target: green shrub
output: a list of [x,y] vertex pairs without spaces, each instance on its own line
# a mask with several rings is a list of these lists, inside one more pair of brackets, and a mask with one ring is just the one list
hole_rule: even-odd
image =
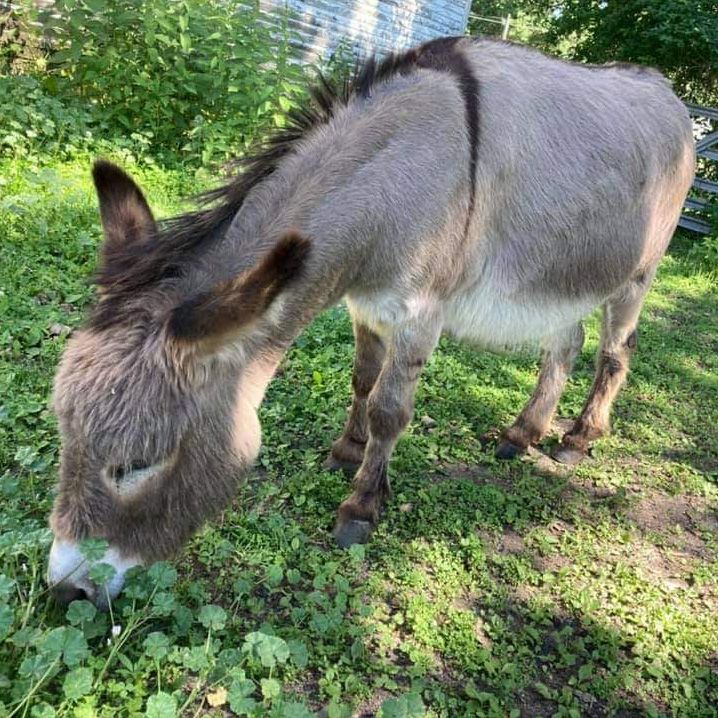
[[44,57],[43,46],[45,39],[42,34],[37,31],[37,11],[31,0],[18,0],[12,3],[0,2],[0,75],[35,71],[44,68]]
[[237,155],[268,123],[282,124],[281,111],[288,110],[302,85],[302,67],[291,61],[291,35],[286,26],[278,33],[255,8],[218,0],[151,0],[141,3],[125,0],[106,3],[99,0],[57,0],[53,16],[45,19],[55,36],[56,51],[48,58],[49,86],[61,96],[86,103],[104,136],[127,136],[152,148],[153,154],[207,162]]
[[704,213],[704,216],[711,225],[711,231],[706,235],[696,240],[691,249],[689,255],[690,259],[695,262],[698,266],[714,275],[718,276],[718,204],[711,204]]
[[26,75],[0,76],[0,153],[8,155],[19,155],[30,151],[62,156],[87,144],[92,138],[90,130],[90,115],[88,111],[47,94],[38,80]]

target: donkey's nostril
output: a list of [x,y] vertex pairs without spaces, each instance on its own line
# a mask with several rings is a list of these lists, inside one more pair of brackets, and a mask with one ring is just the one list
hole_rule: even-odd
[[51,590],[54,597],[57,601],[63,605],[67,605],[73,601],[78,600],[82,600],[87,598],[87,594],[85,590],[67,582],[61,582],[52,586]]

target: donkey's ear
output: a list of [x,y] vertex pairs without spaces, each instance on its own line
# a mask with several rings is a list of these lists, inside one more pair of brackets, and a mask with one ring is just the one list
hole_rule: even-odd
[[210,290],[194,295],[173,308],[167,325],[169,337],[185,344],[198,343],[198,354],[211,353],[235,337],[240,330],[261,317],[278,295],[301,276],[310,250],[310,241],[295,232],[290,232],[282,237],[276,245],[253,268],[219,284]]
[[156,231],[156,224],[148,204],[136,183],[119,167],[105,160],[97,160],[93,167],[92,174],[98,198],[105,238],[101,252],[103,265],[125,248],[145,242]]

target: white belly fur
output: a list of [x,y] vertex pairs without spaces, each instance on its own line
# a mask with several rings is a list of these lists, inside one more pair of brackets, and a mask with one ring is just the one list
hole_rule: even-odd
[[459,339],[490,348],[501,349],[533,344],[578,322],[600,303],[599,299],[588,297],[572,301],[562,301],[551,298],[534,296],[524,301],[505,296],[486,285],[475,285],[442,301],[418,295],[405,298],[397,294],[386,292],[370,296],[353,296],[345,298],[351,314],[381,336],[390,335],[392,326],[416,319],[433,309],[443,314],[443,331]]
[[509,348],[535,343],[574,324],[591,312],[601,301],[591,297],[585,297],[578,300],[563,301],[550,297],[535,296],[519,300],[505,296],[483,284],[451,297],[444,305],[444,331],[460,339],[494,348]]

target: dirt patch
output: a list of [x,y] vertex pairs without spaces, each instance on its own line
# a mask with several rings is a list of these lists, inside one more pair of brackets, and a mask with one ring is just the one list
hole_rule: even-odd
[[571,559],[559,553],[553,553],[545,555],[535,555],[532,559],[532,564],[535,569],[543,573],[555,573],[564,568],[571,565],[572,563]]
[[626,517],[643,532],[651,532],[660,536],[662,543],[674,551],[685,556],[699,558],[705,560],[713,560],[717,557],[715,550],[711,549],[704,537],[705,533],[718,536],[718,516],[714,508],[710,507],[702,497],[687,495],[672,496],[643,488],[637,501],[626,510]]
[[643,543],[634,545],[631,561],[638,569],[643,578],[655,584],[660,584],[667,591],[686,589],[690,583],[684,579],[690,574],[693,561],[684,554],[664,551],[652,544]]
[[317,701],[317,697],[321,692],[318,680],[319,676],[312,671],[311,673],[308,669],[305,672],[305,678],[300,682],[290,682],[286,684],[286,689],[288,693],[295,696],[299,699],[303,700],[312,711],[319,712],[318,715],[322,715],[322,704]]
[[[352,715],[352,718],[375,718],[375,717],[382,702],[386,699],[392,697],[392,694],[387,691],[381,689],[368,699],[362,701]],[[325,718],[329,714],[320,712],[317,718]]]
[[519,554],[525,551],[526,547],[524,540],[517,532],[511,529],[505,529],[500,539],[498,549],[499,552],[505,555]]
[[440,472],[428,478],[435,482],[439,482],[447,478],[458,479],[465,479],[470,480],[476,483],[491,483],[506,489],[510,488],[511,484],[511,480],[499,478],[487,467],[479,463],[470,465],[463,462],[458,462],[449,464],[442,464],[439,468]]

